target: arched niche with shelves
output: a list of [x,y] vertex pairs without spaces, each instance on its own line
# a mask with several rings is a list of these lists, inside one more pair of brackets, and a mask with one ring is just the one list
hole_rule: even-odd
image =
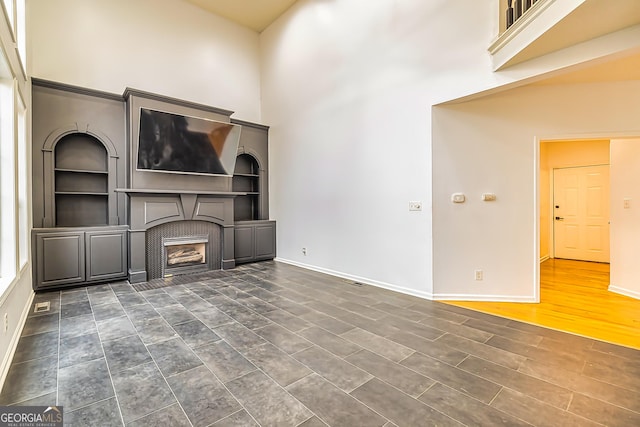
[[232,122],[243,125],[232,183],[233,191],[245,194],[234,197],[234,218],[235,222],[234,235],[235,260],[237,264],[262,260],[273,259],[276,254],[276,221],[269,220],[268,167],[268,126],[232,119]]
[[261,210],[260,205],[261,197],[260,184],[261,184],[259,163],[253,155],[246,153],[242,153],[237,156],[231,189],[235,192],[242,192],[246,195],[236,196],[234,203],[234,221],[249,221],[261,219]]
[[62,138],[56,145],[54,155],[54,183],[55,227],[67,227],[108,225],[109,221],[108,215],[109,197],[108,179],[109,177],[107,152],[102,143],[91,135],[80,133],[72,133]]
[[268,170],[269,166],[268,151],[268,135],[269,127],[262,125],[236,119],[231,119],[232,123],[243,125],[232,182],[232,191],[248,193],[246,196],[237,196],[234,201],[234,217],[236,222],[263,220],[269,220],[269,205]]
[[78,227],[118,225],[117,202],[115,191],[116,185],[116,163],[118,157],[115,148],[106,136],[89,129],[88,125],[82,127],[75,124],[52,133],[43,146],[45,214],[43,221],[43,227]]

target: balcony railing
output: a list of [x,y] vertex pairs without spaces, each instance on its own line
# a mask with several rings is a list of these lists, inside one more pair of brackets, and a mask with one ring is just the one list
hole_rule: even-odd
[[507,0],[506,19],[506,27],[507,29],[512,25],[532,7],[538,0]]

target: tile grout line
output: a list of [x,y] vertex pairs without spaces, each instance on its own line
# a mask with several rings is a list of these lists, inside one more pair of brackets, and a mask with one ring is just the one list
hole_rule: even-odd
[[[246,291],[247,288],[237,288],[236,285],[240,286],[244,283],[254,286],[272,294],[276,295],[293,303],[304,306],[315,312],[328,317],[347,324],[351,325],[350,322],[345,321],[340,318],[336,318],[329,314],[319,311],[307,306],[306,303],[300,303],[294,300],[291,300],[285,296],[281,295],[278,295],[278,293],[270,291],[269,290],[256,285],[252,281],[253,279],[267,282],[268,281],[272,283],[277,286],[281,286],[280,289],[290,291],[288,290],[293,290],[293,286],[297,280],[307,283],[311,283],[311,281],[304,280],[300,279],[292,279],[287,282],[285,287],[279,284],[278,280],[286,280],[282,278],[274,277],[277,274],[287,274],[282,272],[278,273],[274,272],[276,271],[267,272],[267,270],[247,269],[239,274],[222,279],[215,279],[218,283],[207,285],[208,289],[218,285],[224,284],[224,280],[237,280],[242,281],[237,283],[230,283],[229,286],[235,288],[241,292],[251,295],[259,299],[265,303],[270,304],[269,302]],[[309,322],[313,325],[294,331],[290,330],[285,326],[273,321],[269,318],[265,316],[261,313],[256,311],[242,302],[242,298],[238,299],[234,299],[224,294],[220,294],[232,301],[243,306],[245,308],[267,319],[272,324],[277,325],[285,329],[289,332],[294,334],[295,336],[300,337],[306,340],[304,337],[299,334],[299,332],[304,331],[312,327],[316,327],[340,338],[345,339],[345,338],[328,330],[323,327],[312,322]],[[59,327],[58,334],[58,355],[57,366],[58,370],[56,374],[56,400],[57,402],[60,396],[59,382],[60,378],[59,377],[60,365],[62,357],[60,352],[61,348],[61,339],[62,329],[61,325],[62,315],[62,292],[58,293],[60,304],[60,310],[58,314],[58,323]],[[575,391],[572,389],[566,389],[571,392],[571,396],[567,405],[566,409],[559,408],[544,401],[535,398],[525,392],[523,396],[533,399],[543,405],[548,405],[564,412],[572,415],[570,416],[577,416],[583,418],[582,416],[568,411],[569,406],[570,407],[573,400],[578,394],[586,396],[590,396],[589,394],[585,394],[579,391]],[[411,354],[398,361],[391,360],[380,354],[375,351],[374,350],[373,354],[390,361],[388,362],[393,363],[410,370],[413,371],[413,369],[401,364],[404,361],[409,357],[417,353],[426,356],[424,357],[432,358],[440,363],[449,364],[442,361],[436,357],[425,354],[417,350],[406,347],[413,351]],[[590,350],[592,352],[597,352],[599,351],[595,346],[593,341],[589,341],[585,347],[585,357],[588,356]],[[487,360],[483,357],[467,354],[466,354],[462,360],[455,365],[455,367],[464,371],[469,372],[464,369],[460,368],[460,365],[472,357],[477,357],[483,360]],[[257,368],[260,372],[287,392],[286,388],[294,384],[301,379],[297,380],[290,384],[285,387],[282,386],[264,371],[260,368]],[[211,303],[185,286],[185,289],[191,294],[196,296],[202,300],[210,304],[222,313],[226,315],[227,312],[221,310]],[[594,399],[608,405],[612,405],[625,410],[626,411],[630,411],[634,413],[639,413],[628,408],[611,403],[607,401],[596,398]],[[382,335],[368,331],[369,330],[359,328],[374,335],[388,340],[395,345],[402,346],[402,344],[396,342],[392,339]],[[499,384],[501,388],[499,390],[489,403],[488,406],[491,406],[495,401],[503,390],[509,390],[509,388]],[[515,368],[515,371],[539,380],[553,385],[555,383],[549,381],[542,378],[528,374],[522,372]],[[291,357],[294,355],[299,353],[305,350],[301,350],[294,352],[296,353],[289,354],[285,351],[278,345],[274,345],[275,344],[268,340],[269,344],[274,346],[280,351],[284,351],[284,353]],[[489,334],[492,335],[483,342],[477,341],[480,345],[488,345],[487,342],[493,337],[505,337],[498,333]],[[180,305],[193,315],[194,315],[197,320],[203,323],[201,319],[193,313],[191,309],[186,306],[181,302],[176,300]],[[273,306],[280,310],[286,313],[295,318],[301,319],[300,315],[294,314],[277,306]],[[317,374],[321,378],[339,390],[342,390],[333,383],[329,381],[321,375],[312,369],[311,368],[311,372]],[[121,420],[124,421],[117,394],[114,386],[114,396],[116,400],[118,407],[121,413]],[[345,361],[350,364],[351,363],[345,359],[353,354],[342,356],[336,355],[329,351],[334,357],[337,357],[341,360]],[[366,318],[367,316],[362,315],[359,313],[348,309],[343,307],[339,307],[347,312]],[[163,377],[166,383],[167,382],[167,378],[159,369],[154,357],[152,355],[151,358],[154,362],[156,367]],[[423,395],[434,386],[439,382],[434,382],[423,392],[417,397],[419,397]],[[253,329],[249,328],[234,318],[232,318],[234,322],[236,322],[246,328],[251,332],[256,333]],[[89,298],[90,307],[91,307],[92,316],[95,323],[95,314],[93,310],[93,303],[91,302],[91,298]],[[311,301],[318,301],[325,304],[331,304],[323,300],[324,298],[320,299],[315,298]],[[406,319],[402,318],[400,319],[420,325],[424,325],[419,322],[413,321],[410,319]],[[106,363],[106,357],[102,340],[100,339],[100,344],[101,344],[102,351]],[[109,375],[110,380],[113,388],[113,379],[111,375],[111,370],[107,364]],[[212,372],[215,378],[224,386],[226,390],[230,393],[230,391],[226,388],[225,384],[221,382],[219,378]],[[554,337],[550,338],[543,335],[543,340],[547,340],[556,341]],[[253,417],[240,402],[238,402],[243,409],[248,413],[251,418],[255,420]],[[375,378],[381,381],[381,379],[374,375],[373,377],[365,382],[361,385],[359,387],[365,384],[372,379]],[[238,351],[225,340],[222,337],[221,339],[237,352]],[[583,357],[582,366],[584,370],[587,363]],[[128,320],[131,321],[128,312],[125,311],[125,315]],[[195,349],[188,345],[186,346],[195,354]],[[374,413],[378,413],[377,412],[360,401],[365,407],[371,409]],[[619,356],[625,360],[631,360],[627,356]],[[319,347],[324,351],[328,351],[322,347],[314,343],[313,345]],[[406,393],[401,390],[398,391],[410,397],[414,397]],[[144,416],[147,416],[154,413],[165,408],[161,408],[151,413]],[[170,328],[175,331],[174,326],[176,325],[169,324]],[[308,366],[294,358],[293,359],[295,360],[308,368]],[[188,283],[176,283],[176,285],[188,285]],[[139,339],[141,338],[134,325],[134,329],[136,329],[136,334]],[[236,414],[241,411],[237,411],[231,414],[224,418],[226,418],[234,414]],[[384,381],[385,384],[388,384],[395,389],[398,388]],[[350,299],[345,299],[346,302],[355,302]],[[542,340],[535,345],[535,347],[539,347]],[[89,292],[84,288],[85,293],[89,296]],[[207,365],[203,364],[207,369],[209,371],[211,371]],[[303,379],[308,377],[312,373],[308,373]],[[481,377],[488,381],[494,383],[494,381]],[[206,325],[208,330],[214,330],[207,325]],[[144,301],[147,301],[143,293],[142,295]],[[88,406],[102,401],[97,401],[99,402],[94,402],[86,406]],[[250,354],[253,348],[246,351]],[[506,353],[515,354],[506,350],[504,350]],[[237,353],[245,357],[241,351]],[[475,400],[479,400],[472,396],[468,396]],[[202,361],[196,353],[196,357],[202,362]],[[422,403],[430,407],[427,403],[420,401]],[[303,423],[307,421],[313,417],[313,416],[306,420],[301,423]],[[147,348],[147,344],[143,342],[145,348]],[[360,344],[354,343],[356,346],[360,347]],[[313,414],[317,416],[314,412],[307,408]],[[175,398],[175,393],[173,393],[173,390],[169,387],[172,392]],[[182,408],[179,402],[178,403],[183,411],[184,413],[184,408]],[[155,311],[156,309],[152,304],[151,306]],[[513,327],[514,331],[518,331],[519,330]],[[607,354],[606,352],[600,351],[600,353]],[[121,302],[119,306],[124,307]],[[347,393],[343,391],[343,393],[349,394],[352,397],[350,393]],[[519,417],[516,415],[512,415],[516,418]],[[100,337],[100,333],[98,331],[98,337]],[[80,408],[75,408],[74,410],[82,409]],[[390,315],[398,317],[390,313],[389,313]],[[473,326],[467,326],[474,329]],[[450,418],[446,413],[444,415]],[[526,331],[520,331],[524,333],[528,331]],[[354,365],[352,365],[359,369],[361,369]],[[425,377],[430,378],[426,374]],[[444,386],[449,387],[445,383]],[[295,396],[291,396],[296,400]],[[303,407],[307,407],[303,403]],[[441,412],[433,408],[431,408],[439,412]],[[479,401],[484,404],[486,404],[482,401]],[[347,341],[352,342],[351,339]],[[498,348],[499,351],[503,349]],[[497,365],[502,366],[501,363]],[[445,335],[446,331],[442,334]],[[183,342],[184,338],[181,337]],[[215,342],[221,342],[219,341],[212,341]],[[372,351],[372,350],[367,349],[368,351]],[[234,378],[229,381],[235,380]],[[231,396],[235,397],[232,393]],[[598,359],[592,359],[597,361]],[[368,372],[365,369],[364,372]],[[605,382],[605,384],[611,384]],[[385,416],[383,419],[387,419]],[[164,319],[162,316],[159,317]],[[312,288],[310,285],[308,287]],[[242,375],[238,377],[239,379]],[[589,418],[584,418],[585,420]],[[303,277],[302,275],[299,277]],[[248,375],[248,373],[244,375]],[[401,328],[398,329],[402,330]]]
[[[96,331],[104,359],[113,393],[120,417],[120,422],[121,420],[123,426],[125,426],[124,418],[122,412],[119,399],[116,390],[111,371],[111,369],[107,360],[106,353],[104,349],[103,341],[100,335],[100,332],[98,328],[98,323],[96,320],[92,302],[89,297],[88,287],[87,290],[87,296],[91,310],[92,317],[96,326]],[[110,285],[109,284],[109,289],[113,292]]]
[[[157,362],[150,351],[149,352],[148,346],[140,336],[138,331],[132,321],[129,317],[129,315],[123,307],[123,311],[125,312],[125,315],[129,320],[133,326],[136,332],[136,336],[144,346],[151,359],[163,380],[167,386],[173,397],[185,416],[190,425],[193,427],[193,424],[187,413],[168,382],[164,374],[158,365]],[[131,422],[139,420],[144,418],[159,410],[165,408],[161,408],[144,415],[136,420],[132,420]],[[167,322],[175,334],[179,336],[175,330],[172,325]],[[141,296],[156,310],[154,306],[148,301],[144,295]],[[150,362],[145,362],[136,366],[140,366]],[[164,317],[158,313],[165,321]],[[115,391],[115,383],[114,385],[114,393]],[[171,406],[170,404],[165,407]],[[124,369],[130,369],[129,367]]]
[[59,313],[58,314],[58,349],[56,372],[56,405],[60,404],[59,403],[59,392],[60,370],[60,355],[61,343],[62,321],[62,294],[61,290],[58,294]]
[[[243,353],[230,343],[223,337],[221,337],[222,342],[223,341],[230,347],[256,368],[256,370],[241,375],[236,378],[232,379],[226,382],[233,381],[249,374],[256,371],[259,371],[268,378],[278,387],[283,391],[306,409],[312,414],[320,419],[321,419],[317,414],[301,402],[294,396],[290,393],[276,381],[270,376],[266,373],[258,366],[245,357]],[[227,391],[241,406],[258,425],[261,425],[244,405],[241,401],[239,401],[233,393],[229,389],[225,383],[221,381],[219,377],[205,364],[200,357],[196,353],[196,357],[198,357],[206,368],[216,377]],[[234,321],[246,328],[247,327],[246,326],[234,319]],[[273,323],[271,320],[266,318],[269,322]],[[249,330],[253,332],[251,329],[247,328]],[[278,349],[280,347],[274,346]],[[220,311],[224,313],[221,309]]]

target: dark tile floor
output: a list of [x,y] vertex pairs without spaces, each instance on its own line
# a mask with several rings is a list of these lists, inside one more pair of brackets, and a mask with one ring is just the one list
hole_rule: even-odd
[[640,351],[621,347],[371,287],[274,262],[245,265],[234,270],[135,285],[120,283],[37,294],[35,302],[51,301],[51,310],[28,318],[0,399],[1,405],[64,405],[66,425],[81,426],[211,426],[446,426],[450,425],[623,426],[640,425]]

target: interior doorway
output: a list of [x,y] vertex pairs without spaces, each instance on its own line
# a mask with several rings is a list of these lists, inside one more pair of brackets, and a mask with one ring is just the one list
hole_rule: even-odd
[[[608,212],[601,211],[608,206],[610,186],[608,175],[597,175],[590,167],[610,166],[610,139],[590,139],[588,140],[544,140],[540,141],[539,186],[540,262],[556,257],[571,259],[590,259],[579,254],[571,247],[595,247],[596,244],[588,240],[597,240],[608,258],[609,237],[608,232]],[[606,216],[607,228],[598,230],[590,227],[585,218],[597,211],[599,217]],[[565,175],[560,186],[567,187],[559,191],[558,204],[554,199],[554,174],[561,169],[566,171],[557,173]],[[578,226],[573,220],[574,210],[591,211],[583,214],[582,225]],[[596,187],[601,184],[587,182],[592,178],[596,181],[604,179],[607,183],[606,189]],[[556,229],[564,226],[560,233],[559,239],[556,239]],[[605,236],[596,232],[607,232]],[[588,196],[584,192],[593,193]],[[556,246],[560,246],[557,253]]]
[[552,176],[553,183],[552,202],[553,252],[555,258],[609,263],[610,251],[609,223],[610,187],[610,168],[608,164],[603,165],[554,168]]

